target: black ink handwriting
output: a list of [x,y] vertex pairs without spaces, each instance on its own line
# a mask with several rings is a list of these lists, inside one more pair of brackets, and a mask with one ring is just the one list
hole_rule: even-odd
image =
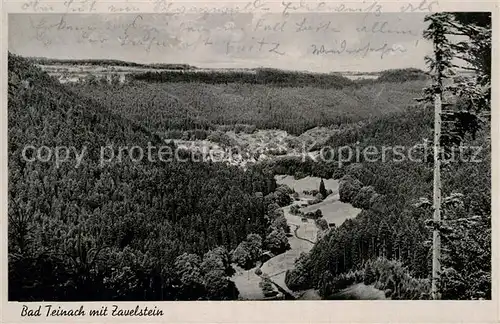
[[347,40],[342,40],[337,48],[328,48],[324,45],[320,45],[312,44],[312,55],[338,55],[343,54],[354,55],[361,54],[362,58],[366,57],[369,53],[374,52],[380,52],[380,58],[383,59],[387,54],[391,53],[402,52],[400,53],[407,52],[407,49],[401,45],[394,45],[390,46],[386,43],[378,47],[372,47],[372,45],[369,41],[365,46],[353,47],[349,48],[348,45]]

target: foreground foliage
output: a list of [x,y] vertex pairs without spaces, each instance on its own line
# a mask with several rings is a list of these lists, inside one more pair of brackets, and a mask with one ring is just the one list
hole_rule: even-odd
[[[445,131],[458,135],[452,142],[443,137],[442,170],[443,221],[438,224],[433,223],[431,206],[433,161],[425,147],[431,148],[433,144],[422,140],[432,138],[432,106],[410,107],[405,113],[382,117],[359,127],[352,127],[329,142],[334,147],[345,145],[362,152],[365,147],[377,147],[379,153],[384,145],[401,145],[406,150],[418,145],[413,160],[402,158],[397,152],[376,161],[360,159],[354,163],[339,163],[332,176],[341,179],[339,190],[340,200],[364,208],[356,218],[348,220],[322,238],[308,255],[302,255],[297,261],[295,269],[287,273],[287,286],[297,290],[316,288],[326,296],[355,282],[374,283],[382,289],[390,289],[387,293],[392,298],[428,298],[431,269],[431,233],[436,225],[441,232],[443,247],[442,261],[443,270],[439,284],[442,299],[491,299],[491,155],[489,107],[491,70],[491,18],[489,13],[452,14],[438,13],[427,18],[432,22],[429,29],[449,28],[447,34],[458,33],[469,38],[469,42],[462,42],[457,45],[448,44],[442,39],[440,60],[455,53],[471,65],[476,74],[464,81],[460,80],[447,88],[455,96],[452,102],[453,127]],[[402,287],[375,278],[388,278],[397,272],[404,283]],[[444,78],[453,66],[449,61],[439,72]],[[424,95],[431,95],[434,86],[424,89]],[[378,258],[391,261],[372,261]],[[440,66],[431,62],[433,68]],[[461,148],[464,154],[457,155]]]
[[[269,225],[264,197],[276,189],[273,176],[210,163],[133,161],[127,154],[121,163],[100,164],[100,146],[113,145],[116,155],[119,146],[139,146],[146,150],[149,142],[158,147],[165,144],[159,137],[143,126],[114,114],[94,100],[79,97],[50,77],[21,58],[9,54],[8,141],[9,183],[9,300],[162,300],[212,298],[234,298],[234,290],[230,287],[224,267],[213,268],[210,254],[202,260],[204,254],[224,247],[229,252],[251,233],[266,238]],[[53,162],[27,162],[22,155],[26,145],[54,147],[59,146],[73,147],[80,152],[85,146],[87,150],[81,164],[76,168],[74,159],[58,166]],[[213,282],[220,286],[214,292]]]

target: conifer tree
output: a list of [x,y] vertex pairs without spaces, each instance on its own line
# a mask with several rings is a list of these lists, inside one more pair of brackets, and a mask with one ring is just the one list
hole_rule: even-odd
[[323,179],[321,179],[319,187],[319,193],[323,196],[321,197],[326,198],[328,194],[326,189],[324,183]]
[[[434,220],[426,223],[433,229],[433,253],[432,294],[434,299],[440,298],[442,294],[442,289],[446,286],[441,278],[441,262],[445,261],[448,265],[456,264],[449,255],[442,259],[441,254],[441,236],[454,232],[453,228],[441,220],[441,190],[440,167],[441,161],[444,155],[463,143],[467,134],[471,135],[473,139],[483,123],[488,122],[491,85],[491,18],[490,14],[463,13],[459,14],[445,13],[435,13],[424,18],[430,24],[424,34],[424,38],[432,41],[434,49],[434,58],[426,57],[426,61],[430,68],[434,84],[424,90],[424,100],[435,103],[435,131],[434,144],[435,148],[434,171]],[[456,101],[463,104],[444,103],[443,107],[450,108],[441,113],[441,100],[453,96],[459,99]],[[474,72],[474,77],[462,77],[456,82],[458,70],[469,70]],[[450,42],[450,35],[466,36],[467,40],[456,43]],[[450,273],[456,274],[456,270],[451,271],[448,266],[444,274]],[[444,123],[443,136],[441,136],[441,118]],[[461,65],[454,62],[458,59],[466,63]],[[451,242],[448,235],[448,247]],[[446,91],[451,95],[445,97]],[[481,282],[488,281],[483,278]],[[453,82],[445,82],[446,79]]]

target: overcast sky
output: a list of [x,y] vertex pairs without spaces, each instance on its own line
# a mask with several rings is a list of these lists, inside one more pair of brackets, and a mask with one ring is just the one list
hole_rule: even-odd
[[143,14],[114,15],[110,14],[78,15],[47,15],[9,14],[9,51],[26,56],[41,56],[53,58],[92,59],[104,58],[149,63],[184,63],[202,67],[228,67],[249,68],[263,66],[287,69],[323,72],[340,71],[378,71],[386,69],[412,67],[425,69],[424,56],[430,53],[430,44],[421,38],[424,27],[424,14],[406,14],[386,13],[381,15],[354,13],[291,14],[287,17],[275,13],[264,15],[248,14],[226,15],[220,14],[200,15],[189,14],[178,16]]

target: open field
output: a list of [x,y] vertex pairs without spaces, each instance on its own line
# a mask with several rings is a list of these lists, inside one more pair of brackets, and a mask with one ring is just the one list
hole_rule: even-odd
[[236,271],[234,275],[230,278],[235,284],[239,291],[239,298],[245,300],[260,300],[264,298],[262,290],[259,286],[261,279],[258,275],[255,274],[255,267],[249,270],[245,270],[235,265],[233,265]]
[[[317,177],[312,177],[308,176],[301,179],[295,179],[294,176],[286,175],[278,175],[275,177],[278,184],[285,184],[299,193],[299,196],[304,197],[303,191],[306,190],[306,191],[317,190],[319,189],[321,179]],[[330,179],[323,179],[326,190],[331,190],[335,193],[338,193],[338,180]]]
[[[339,184],[338,180],[330,179],[324,179],[325,188],[333,191],[334,192],[319,203],[299,209],[304,213],[313,212],[319,209],[323,212],[323,218],[329,223],[334,223],[339,227],[347,218],[354,218],[362,209],[354,208],[351,204],[340,202],[338,192]],[[304,189],[308,191],[319,188],[320,178],[316,177],[307,177],[297,180],[293,176],[283,175],[278,175],[276,178],[278,184],[285,184],[299,193],[299,197],[305,198],[307,196],[303,194]]]
[[329,223],[335,223],[338,227],[347,219],[356,217],[361,211],[361,209],[353,207],[352,204],[340,202],[338,193],[329,196],[323,201],[317,204],[302,208],[301,207],[301,211],[305,213],[313,212],[319,209],[322,211],[323,217]]

